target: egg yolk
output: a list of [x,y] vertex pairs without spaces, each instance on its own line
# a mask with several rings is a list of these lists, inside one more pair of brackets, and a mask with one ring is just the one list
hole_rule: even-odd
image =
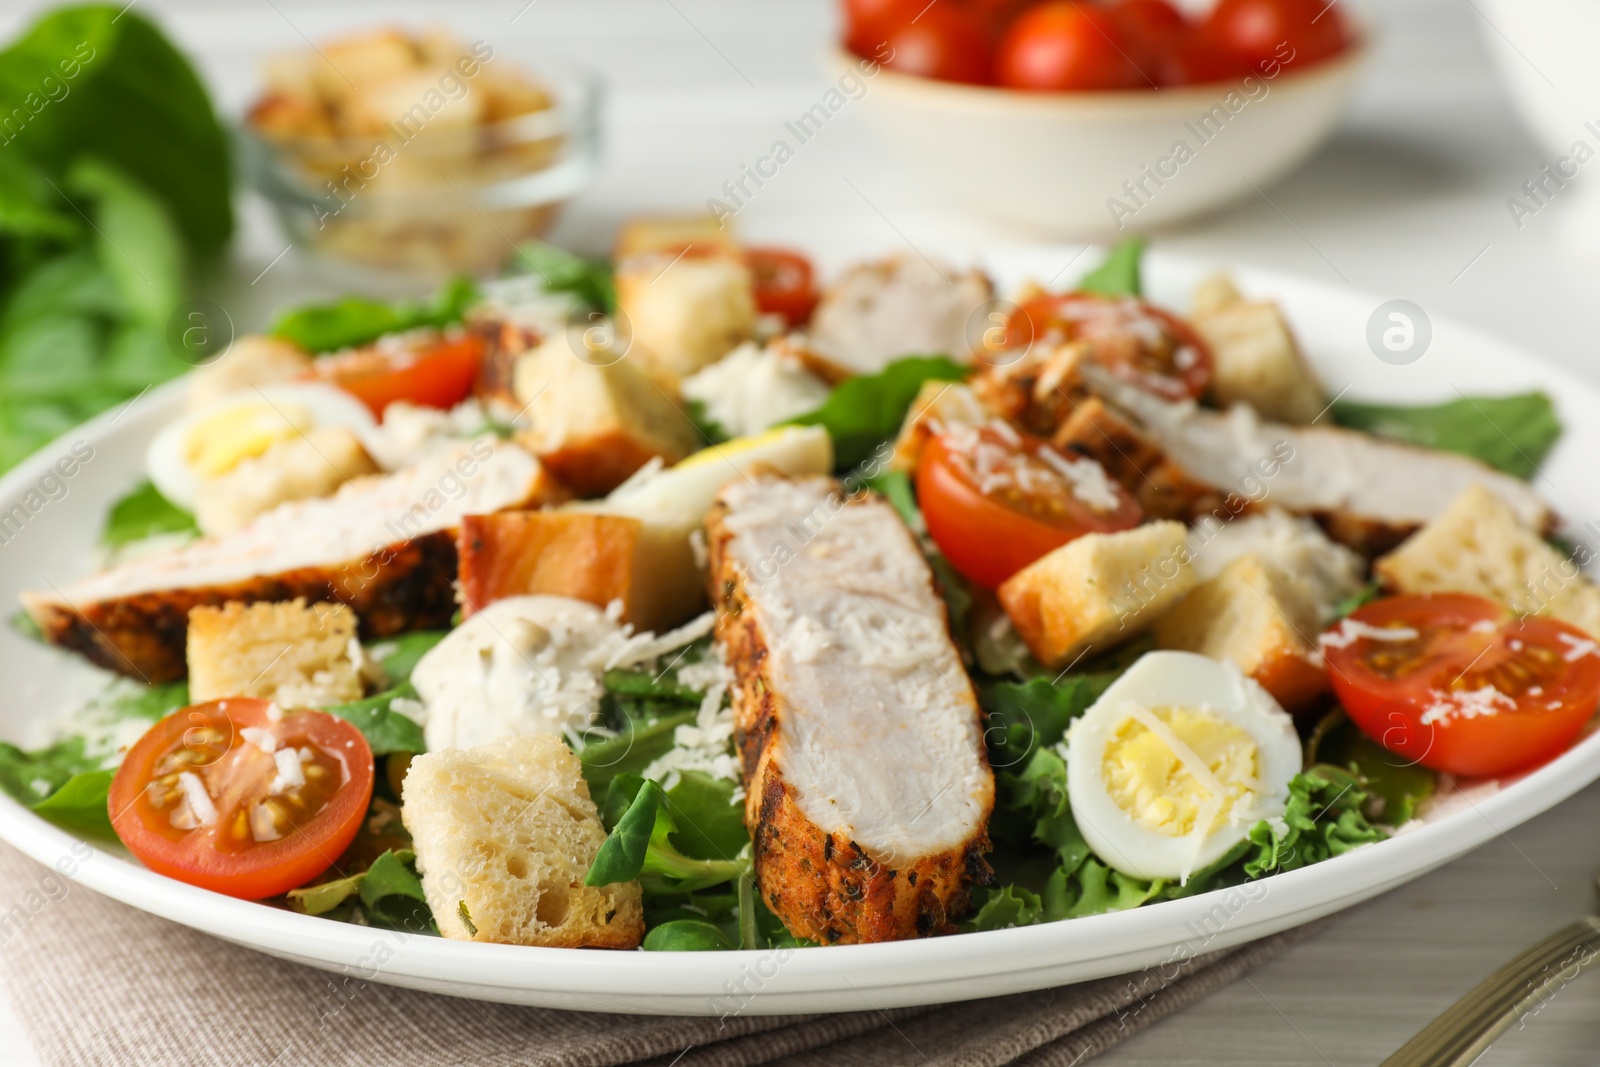
[[280,441],[297,435],[312,425],[313,417],[309,410],[299,405],[262,403],[232,406],[196,421],[184,438],[184,460],[195,473],[205,478],[216,478],[232,470],[245,460],[259,457]]
[[1256,791],[1259,768],[1259,748],[1248,733],[1206,709],[1163,707],[1126,718],[1103,752],[1102,775],[1109,796],[1130,818],[1148,829],[1176,838],[1191,834],[1209,811],[1214,813],[1203,832],[1208,833],[1224,822],[1238,800]]

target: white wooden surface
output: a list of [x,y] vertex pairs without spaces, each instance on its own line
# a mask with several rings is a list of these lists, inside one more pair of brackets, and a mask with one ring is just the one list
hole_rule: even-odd
[[[1290,269],[1467,320],[1597,377],[1593,316],[1600,276],[1564,252],[1565,203],[1515,228],[1504,202],[1547,161],[1519,128],[1481,47],[1479,16],[1470,0],[1390,0],[1374,13],[1383,37],[1375,68],[1344,131],[1309,166],[1252,203],[1161,238],[1175,250]],[[769,145],[778,126],[817,99],[826,79],[822,56],[834,32],[832,6],[821,0],[516,0],[443,5],[394,0],[135,0],[197,57],[224,108],[234,112],[249,97],[253,63],[266,50],[296,46],[337,29],[388,19],[412,23],[439,21],[508,49],[546,49],[579,57],[602,71],[609,83],[606,176],[568,212],[556,236],[566,243],[603,249],[618,218],[644,210],[695,208]],[[1600,788],[1595,788],[1436,874],[1344,916],[1326,933],[1100,1059],[1112,1067],[1185,1064],[1359,1065],[1375,1063],[1499,963],[1592,905],[1592,874],[1600,864]],[[846,112],[767,185],[739,219],[747,233],[824,241],[833,233],[879,233],[886,248],[906,238],[978,243],[995,234],[921,195],[915,180],[882,154],[857,116]],[[1600,1063],[1600,976],[1572,983],[1490,1053],[1483,1064],[1556,1066]],[[295,255],[285,257],[254,287],[248,284],[284,246],[258,209],[250,211],[227,302],[244,327],[305,286]],[[10,1010],[0,1003],[0,1064],[37,1064]],[[0,14],[0,36],[8,37],[44,3],[10,0]]]

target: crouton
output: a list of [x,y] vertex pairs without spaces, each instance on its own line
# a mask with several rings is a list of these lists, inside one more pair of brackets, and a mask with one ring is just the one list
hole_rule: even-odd
[[312,365],[311,357],[297,346],[287,341],[260,335],[247,335],[236,339],[220,356],[196,369],[189,377],[187,403],[189,410],[198,410],[226,397],[259,386],[293,380],[309,375]]
[[636,881],[589,888],[582,883],[607,835],[581,772],[581,762],[558,735],[511,737],[469,750],[447,750],[415,756],[403,782],[403,823],[412,835],[424,892],[442,936],[452,939],[552,947],[637,948],[644,934],[641,890]]
[[1235,558],[1214,577],[1201,583],[1153,625],[1158,647],[1195,652],[1214,659],[1231,661],[1261,685],[1290,713],[1305,708],[1329,688],[1328,675],[1313,641],[1321,628],[1314,602],[1281,571],[1252,553]]
[[553,337],[517,362],[513,389],[531,425],[519,434],[518,441],[541,459],[562,482],[584,497],[609,492],[654,457],[673,464],[697,449],[700,440],[691,420],[632,361],[608,352],[582,359],[569,347],[568,336]]
[[1242,296],[1230,276],[1223,272],[1217,272],[1203,279],[1196,287],[1191,299],[1190,316],[1201,316],[1215,312],[1242,301]]
[[1441,514],[1429,522],[1393,551],[1375,561],[1373,571],[1390,591],[1410,594],[1452,592],[1476,594],[1500,601],[1517,613],[1550,615],[1593,633],[1600,633],[1600,590],[1582,575],[1579,563],[1561,554],[1521,520],[1501,498],[1480,484],[1472,484]]
[[633,517],[564,510],[506,512],[465,517],[458,536],[459,585],[464,615],[468,616],[500,598],[536,594],[572,597],[605,609],[614,600],[622,605],[620,620],[642,630],[661,632],[686,620],[703,607],[705,596],[703,576],[674,530]]
[[1053,668],[1066,665],[1091,648],[1105,648],[1137,635],[1196,586],[1184,524],[1165,520],[1118,533],[1085,535],[1049,553],[1008,579],[996,592],[1017,631],[1037,659]]
[[1253,554],[1290,585],[1298,602],[1309,609],[1307,633],[1317,631],[1337,617],[1341,605],[1361,591],[1367,580],[1367,562],[1352,550],[1331,540],[1314,520],[1269,507],[1228,521],[1213,515],[1200,516],[1190,530],[1189,540],[1197,578],[1203,583],[1219,575],[1232,561]]
[[327,496],[350,479],[378,472],[378,468],[354,432],[345,427],[317,427],[274,443],[263,455],[245,461],[221,477],[201,484],[195,496],[195,516],[201,532],[209,536],[229,534],[243,527],[259,515],[285,502]]
[[665,252],[672,255],[690,245],[719,250],[730,255],[738,255],[739,247],[732,230],[709,215],[647,218],[634,219],[619,228],[614,247],[614,258],[620,261],[630,257]]
[[307,707],[317,708],[351,702],[363,696],[356,614],[343,604],[308,603],[298,599],[286,602],[228,603],[221,607],[196,606],[188,614],[187,653],[190,699],[195,702],[231,697],[251,697],[269,700],[286,708]]
[[697,252],[680,255],[665,252],[631,257],[619,262],[615,271],[619,316],[632,336],[631,354],[651,369],[660,381],[675,386],[680,379],[722,358],[753,335],[757,316],[751,271],[741,258],[726,254],[701,254]]
[[1225,278],[1221,283],[1210,283],[1197,294],[1191,322],[1211,350],[1214,362],[1211,394],[1222,407],[1245,402],[1270,419],[1290,423],[1310,423],[1326,408],[1326,395],[1295,340],[1278,306],[1272,302],[1242,300],[1234,290],[1231,300],[1220,285],[1232,286]]
[[979,424],[989,420],[990,415],[970,388],[964,384],[931,380],[923,383],[908,410],[897,437],[889,465],[891,469],[911,473],[915,471],[924,446],[939,424]]

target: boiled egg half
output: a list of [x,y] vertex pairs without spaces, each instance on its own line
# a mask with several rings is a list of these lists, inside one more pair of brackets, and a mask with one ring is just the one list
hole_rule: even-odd
[[1282,818],[1290,781],[1302,768],[1301,746],[1290,717],[1262,687],[1232,664],[1189,652],[1157,651],[1142,656],[1071,726],[1066,742],[1068,793],[1073,815],[1089,847],[1109,866],[1134,878],[1182,881],[1225,857],[1259,820]]
[[309,382],[266,385],[230,395],[185,416],[164,428],[153,440],[146,454],[147,472],[158,491],[173,504],[192,511],[200,485],[226,475],[247,460],[261,456],[275,444],[316,427],[343,426],[366,441],[377,423],[364,404],[350,395],[330,385]]

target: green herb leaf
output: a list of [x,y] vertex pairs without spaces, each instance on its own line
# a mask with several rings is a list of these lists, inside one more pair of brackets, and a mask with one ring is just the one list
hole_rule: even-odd
[[1389,405],[1340,400],[1332,405],[1333,418],[1342,426],[1430,448],[1466,455],[1513,476],[1530,480],[1563,431],[1549,397],[1540,391],[1501,397],[1463,397],[1436,405],[1420,406]]
[[609,264],[601,260],[589,260],[544,241],[530,240],[519,245],[515,256],[508,265],[508,269],[524,268],[539,277],[546,291],[571,293],[586,307],[608,314],[614,313],[617,303],[613,273]]
[[117,837],[111,825],[108,807],[109,789],[115,774],[113,770],[94,770],[75,774],[58,789],[34,805],[32,810],[67,830],[87,835],[113,840]]
[[658,925],[647,932],[642,948],[647,951],[708,951],[731,950],[737,947],[723,930],[711,922],[701,919],[680,919]]
[[840,470],[853,467],[870,457],[876,448],[896,435],[910,406],[925,381],[962,381],[970,369],[943,356],[916,356],[896,360],[876,375],[853,378],[843,382],[817,410],[790,420],[794,425],[820,425],[828,430],[834,444],[836,465]]
[[367,344],[384,335],[422,328],[440,329],[461,321],[469,307],[479,299],[479,292],[469,278],[457,277],[449,282],[430,302],[422,303],[410,301],[384,302],[360,297],[348,297],[331,304],[308,305],[283,313],[270,328],[271,335],[291,342],[311,353],[328,352]]
[[398,699],[417,700],[417,693],[408,680],[395,687],[359,701],[326,707],[322,710],[349,722],[362,732],[375,757],[399,752],[418,753],[426,751],[423,728],[413,719],[394,709],[393,704]]
[[1077,286],[1081,290],[1115,296],[1142,296],[1141,263],[1145,245],[1141,238],[1131,237],[1114,245],[1101,265],[1083,277]]
[[458,916],[468,932],[469,936],[475,937],[478,931],[476,926],[472,920],[465,899],[458,901]]
[[176,533],[199,533],[193,514],[177,507],[165,499],[147,479],[113,504],[101,536],[102,544],[114,547],[159,534]]

